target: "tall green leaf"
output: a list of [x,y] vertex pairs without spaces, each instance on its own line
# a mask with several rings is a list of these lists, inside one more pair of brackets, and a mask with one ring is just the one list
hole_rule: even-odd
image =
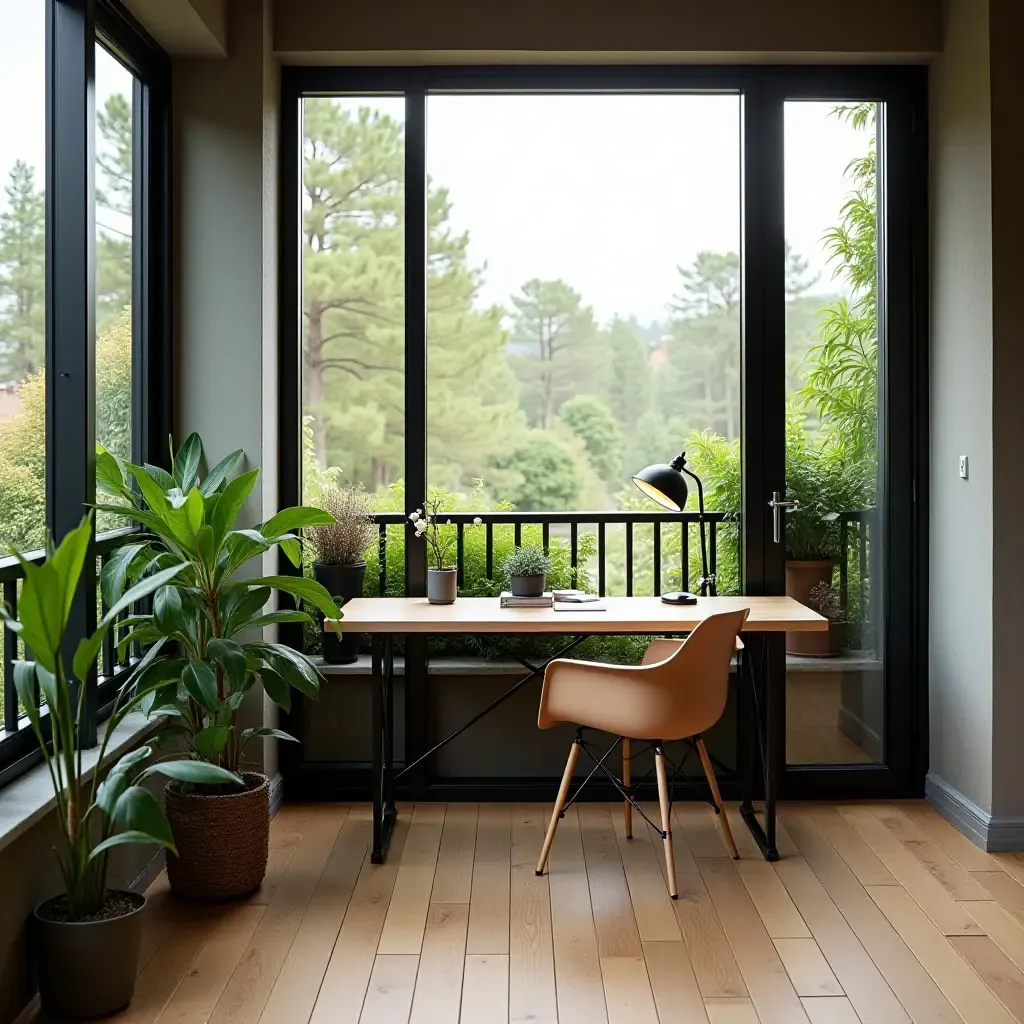
[[265,585],[288,593],[302,600],[312,603],[328,618],[337,619],[342,618],[342,613],[327,590],[314,580],[300,576],[270,576],[249,580],[248,585]]
[[220,461],[208,474],[199,487],[205,499],[210,498],[227,478],[244,455],[244,450],[236,449]]
[[181,444],[174,456],[173,465],[173,471],[174,479],[186,494],[195,484],[203,452],[202,442],[198,434],[193,432]]

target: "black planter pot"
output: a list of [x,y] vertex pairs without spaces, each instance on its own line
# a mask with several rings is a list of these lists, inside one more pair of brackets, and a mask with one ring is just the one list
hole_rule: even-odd
[[42,1008],[48,1017],[82,1019],[105,1017],[122,1009],[130,1003],[134,992],[141,936],[141,922],[146,900],[141,894],[126,893],[134,906],[129,912],[117,917],[97,921],[73,922],[49,920],[44,910],[57,900],[47,900],[36,908],[33,922],[39,989]]
[[[367,562],[362,561],[354,564],[344,565],[313,563],[314,577],[341,606],[349,599],[362,596]],[[333,631],[323,632],[323,654],[325,662],[332,664],[349,664],[358,660],[361,634],[345,632],[343,627],[343,633],[340,637]]]
[[544,594],[546,579],[545,573],[527,576],[511,576],[510,585],[512,595],[516,597],[539,597]]

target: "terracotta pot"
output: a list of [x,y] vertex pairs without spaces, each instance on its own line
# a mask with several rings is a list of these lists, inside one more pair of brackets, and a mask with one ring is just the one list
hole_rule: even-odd
[[[835,560],[814,560],[800,561],[786,560],[786,595],[809,607],[809,598],[813,589],[821,584],[831,585]],[[809,657],[829,657],[836,653],[831,650],[830,631],[824,632],[786,632],[786,653]]]
[[48,1017],[82,1019],[105,1017],[125,1008],[131,1002],[135,985],[141,936],[141,913],[147,902],[142,894],[117,892],[129,898],[130,910],[115,917],[91,921],[70,922],[50,919],[46,909],[60,898],[45,901],[36,908],[33,921],[38,980],[42,1008]]
[[195,791],[185,792],[180,783],[173,781],[166,786],[166,812],[178,854],[167,853],[167,874],[172,891],[185,898],[204,901],[222,900],[248,895],[259,888],[266,872],[269,849],[269,780],[263,774],[242,772],[245,788],[223,793],[211,794]]

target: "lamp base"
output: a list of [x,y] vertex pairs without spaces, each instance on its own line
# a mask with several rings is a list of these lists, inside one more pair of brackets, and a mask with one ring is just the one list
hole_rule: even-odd
[[691,605],[696,604],[698,599],[696,595],[688,592],[680,592],[676,591],[666,593],[661,595],[661,601],[664,603],[678,605]]

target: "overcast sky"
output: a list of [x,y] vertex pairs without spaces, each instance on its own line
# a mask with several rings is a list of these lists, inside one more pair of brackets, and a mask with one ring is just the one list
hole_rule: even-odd
[[[677,265],[688,265],[700,250],[738,250],[740,241],[739,160],[740,107],[738,97],[701,95],[535,96],[431,96],[428,105],[428,171],[433,181],[450,189],[453,226],[469,232],[471,263],[486,267],[481,302],[505,304],[530,277],[562,278],[583,294],[602,322],[616,314],[648,321],[661,319],[678,285]],[[865,151],[868,137],[828,116],[831,103],[789,103],[786,112],[786,229],[789,242],[822,275],[816,291],[834,290],[821,250],[820,236],[835,222],[849,184],[844,179],[845,164]],[[17,158],[32,163],[42,184],[44,149],[44,0],[0,0],[0,62],[3,96],[0,106],[0,174],[4,182]],[[130,90],[130,75],[107,54],[97,60],[97,106],[113,92]],[[401,117],[401,99],[380,99],[374,103]]]

